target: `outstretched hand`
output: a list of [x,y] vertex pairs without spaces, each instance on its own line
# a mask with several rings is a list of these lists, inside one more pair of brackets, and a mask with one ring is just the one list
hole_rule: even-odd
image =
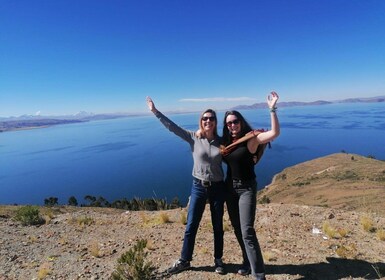
[[279,98],[278,94],[274,91],[273,91],[268,95],[267,100],[267,101],[269,108],[273,108],[276,107],[276,104]]
[[151,98],[152,97],[147,96],[146,99],[147,105],[150,111],[152,112],[156,112],[157,110],[154,103]]

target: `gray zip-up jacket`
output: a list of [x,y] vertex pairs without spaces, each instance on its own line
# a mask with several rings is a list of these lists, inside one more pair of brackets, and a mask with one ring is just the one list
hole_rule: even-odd
[[192,174],[195,178],[206,181],[218,182],[223,180],[224,175],[222,167],[222,156],[220,152],[220,137],[218,137],[210,142],[209,142],[207,138],[198,138],[195,132],[183,129],[169,119],[164,115],[161,112],[157,111],[155,115],[167,129],[175,134],[185,141],[189,143],[192,153],[194,165],[193,166]]

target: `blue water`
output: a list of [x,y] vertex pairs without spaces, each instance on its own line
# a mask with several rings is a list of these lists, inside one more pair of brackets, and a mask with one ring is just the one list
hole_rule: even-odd
[[[170,200],[177,196],[185,204],[190,191],[192,160],[188,144],[184,142],[164,128],[154,116],[146,116],[54,126],[48,128],[0,133],[0,204],[43,204],[45,198],[52,196],[59,197],[59,204],[66,204],[69,197],[74,195],[81,204],[85,195],[102,196],[111,202],[124,197],[130,199],[134,197],[144,198],[155,197]],[[275,174],[292,165],[333,153],[344,151],[366,156],[371,155],[379,159],[385,159],[385,103],[361,104],[339,104],[305,107],[280,108],[278,113],[281,125],[281,135],[272,144],[272,149],[266,151],[263,158],[256,168],[259,189],[267,185]],[[265,110],[244,110],[243,114],[255,128],[269,128],[269,113]],[[169,117],[183,127],[193,130],[197,128],[199,114],[169,115]],[[218,116],[221,121],[225,112],[218,112]],[[223,126],[219,125],[220,134]]]

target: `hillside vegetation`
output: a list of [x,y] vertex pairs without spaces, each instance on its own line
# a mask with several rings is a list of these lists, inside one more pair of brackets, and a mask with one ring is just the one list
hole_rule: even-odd
[[306,205],[328,207],[337,209],[352,210],[368,212],[375,212],[385,216],[385,162],[371,158],[364,157],[357,154],[337,153],[302,163],[285,169],[274,177],[272,183],[259,193],[259,198],[264,197],[275,203],[291,203],[301,205]]

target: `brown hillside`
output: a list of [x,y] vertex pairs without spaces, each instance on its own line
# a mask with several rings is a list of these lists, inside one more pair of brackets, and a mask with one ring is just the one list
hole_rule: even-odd
[[385,162],[354,154],[338,153],[327,156],[302,163],[285,169],[274,177],[273,182],[265,189],[258,194],[260,199],[264,196],[274,203],[290,203],[302,205],[308,205],[328,207],[340,209],[370,212],[374,212],[385,215]]

